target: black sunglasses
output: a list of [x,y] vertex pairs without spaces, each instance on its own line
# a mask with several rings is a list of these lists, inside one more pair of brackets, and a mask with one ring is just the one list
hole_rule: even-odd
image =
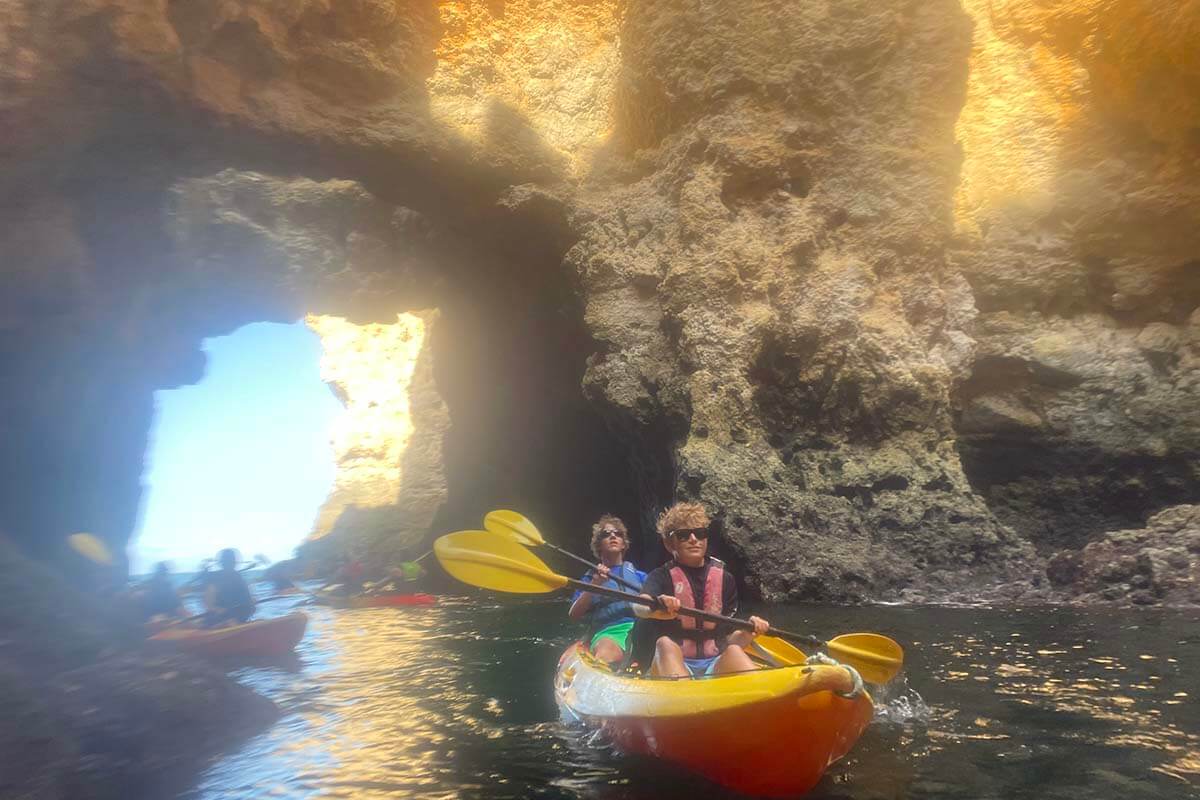
[[619,531],[614,529],[606,529],[601,531],[602,537],[615,537],[623,539],[625,538],[623,534]]
[[682,542],[687,541],[689,537],[694,535],[698,541],[703,541],[707,539],[709,534],[708,528],[700,528],[678,529],[669,532],[669,535],[673,536],[677,542]]

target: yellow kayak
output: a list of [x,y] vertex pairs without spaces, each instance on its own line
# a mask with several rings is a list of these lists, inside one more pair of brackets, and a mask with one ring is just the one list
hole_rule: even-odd
[[657,756],[698,772],[714,782],[743,793],[769,797],[794,796],[808,791],[818,782],[828,765],[847,754],[873,717],[873,702],[852,671],[840,665],[802,665],[691,679],[654,679],[616,673],[589,654],[579,642],[562,653],[555,681],[556,698],[561,707],[585,723],[602,728],[622,751]]

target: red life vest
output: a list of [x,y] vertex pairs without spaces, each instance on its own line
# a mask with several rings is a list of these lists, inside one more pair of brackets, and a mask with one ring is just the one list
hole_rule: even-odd
[[[693,595],[690,582],[680,566],[674,564],[669,571],[674,587],[674,595],[680,602],[682,606],[701,609],[710,613],[721,614],[723,610],[723,598],[724,572],[722,561],[710,559],[705,577],[702,604],[697,604]],[[720,654],[715,638],[708,638],[701,640],[698,647],[697,641],[690,637],[681,637],[680,645],[685,658],[711,658]],[[705,630],[716,629],[716,624],[711,622],[700,622],[693,617],[681,616],[677,618],[684,630],[695,630],[699,627]]]

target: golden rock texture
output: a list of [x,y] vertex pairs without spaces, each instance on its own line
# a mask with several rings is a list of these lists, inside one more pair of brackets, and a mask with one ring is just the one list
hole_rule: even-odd
[[603,144],[611,129],[613,96],[620,64],[617,33],[619,21],[617,0],[599,0],[581,3],[574,0],[516,0],[503,3],[499,14],[496,5],[468,0],[444,0],[438,4],[443,33],[436,46],[437,67],[426,83],[433,117],[471,141],[503,148],[520,146],[522,140],[533,147],[546,146],[574,174],[586,169],[595,150]]
[[[22,255],[0,267],[0,327],[18,358],[4,376],[36,384],[41,363],[64,364],[49,412],[6,398],[3,447],[16,461],[49,460],[45,475],[80,454],[66,443],[42,455],[57,425],[90,430],[71,400],[82,385],[128,425],[122,432],[84,437],[84,451],[121,453],[108,470],[74,471],[71,491],[91,500],[49,515],[28,501],[47,494],[18,474],[0,497],[9,521],[46,537],[69,523],[123,541],[137,504],[130,455],[144,446],[148,391],[197,376],[196,342],[249,321],[330,313],[360,323],[390,323],[399,312],[436,307],[461,338],[446,338],[436,382],[452,412],[445,471],[450,519],[475,521],[487,500],[554,509],[572,526],[611,503],[634,506],[645,530],[655,510],[676,497],[701,498],[718,516],[719,543],[765,598],[954,597],[1007,581],[1036,597],[1039,555],[1200,494],[1197,356],[1200,244],[1197,150],[1199,4],[1122,0],[835,0],[698,3],[687,0],[195,0],[0,0],[0,127],[13,132],[0,152],[1,241]],[[628,474],[583,476],[601,488],[586,496],[506,482],[510,473],[594,457],[572,434],[528,436],[564,418],[581,391],[625,453]],[[518,353],[534,342],[567,364],[485,363],[495,350]],[[501,445],[488,427],[517,430]],[[632,497],[601,497],[605,483]]]
[[1045,548],[1080,545],[1108,527],[1136,527],[1163,505],[1194,500],[1200,491],[1200,338],[1195,311],[1200,305],[1200,77],[1200,4],[1121,0],[971,2],[964,3],[975,25],[966,102],[955,129],[965,151],[956,208],[962,244],[957,256],[982,314],[973,334],[980,344],[972,375],[960,391],[960,434],[969,474],[996,514]]
[[334,486],[320,510],[311,535],[317,539],[337,531],[345,541],[360,542],[373,551],[393,555],[421,544],[447,496],[441,448],[449,417],[434,384],[428,330],[436,322],[438,311],[399,314],[396,323],[357,325],[339,317],[309,315],[305,324],[320,336],[323,349],[320,374],[346,407],[330,435],[337,465]]

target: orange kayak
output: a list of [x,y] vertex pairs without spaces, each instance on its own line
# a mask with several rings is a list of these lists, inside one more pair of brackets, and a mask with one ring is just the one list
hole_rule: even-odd
[[151,636],[147,641],[184,652],[216,657],[231,656],[276,656],[291,652],[303,636],[309,618],[303,613],[295,612],[282,617],[253,621],[239,625],[217,628],[206,628],[174,627],[163,630]]
[[771,797],[795,796],[813,789],[829,765],[847,754],[873,717],[873,700],[841,665],[800,665],[694,679],[655,679],[615,673],[576,642],[560,658],[555,684],[556,701],[573,717],[601,729],[624,752],[656,756],[688,768],[727,788],[746,794]]

